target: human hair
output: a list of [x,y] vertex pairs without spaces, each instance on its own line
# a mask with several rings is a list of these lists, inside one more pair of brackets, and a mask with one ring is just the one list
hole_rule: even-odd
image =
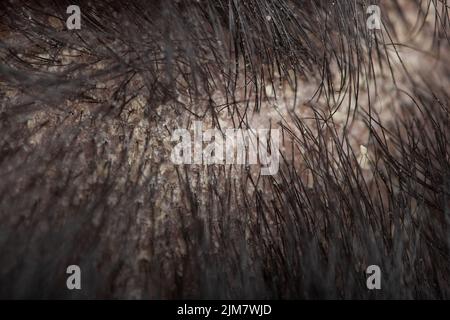
[[[447,0],[408,1],[232,0],[79,1],[81,29],[68,30],[66,9],[73,1],[12,1],[0,3],[0,298],[209,298],[213,299],[348,298],[444,299],[450,297],[450,232],[449,17]],[[262,176],[257,166],[178,164],[170,162],[171,134],[179,128],[191,130],[193,121],[203,121],[204,127],[222,130],[262,127],[281,131],[280,168],[276,175]],[[79,264],[83,277],[83,290],[70,291],[65,287],[66,267]],[[366,289],[366,267],[377,264],[383,272],[382,291]],[[381,7],[381,29],[367,28],[369,5]]]

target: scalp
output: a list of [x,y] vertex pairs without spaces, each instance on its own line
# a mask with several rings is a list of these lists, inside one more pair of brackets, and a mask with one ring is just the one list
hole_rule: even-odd
[[[441,298],[449,296],[448,229],[449,170],[448,17],[446,1],[407,2],[382,0],[384,30],[371,34],[366,27],[366,1],[245,1],[187,1],[81,2],[82,29],[70,33],[65,27],[67,1],[3,2],[0,22],[0,94],[2,98],[0,121],[0,262],[0,297],[57,297],[220,298],[372,298],[365,287],[364,268],[375,261],[388,274],[381,298]],[[283,134],[279,175],[261,178],[259,171],[237,166],[177,166],[170,162],[171,133],[178,128],[192,129],[192,121],[202,120],[207,128],[279,128]],[[62,289],[67,264],[80,264],[90,286],[79,294]]]

